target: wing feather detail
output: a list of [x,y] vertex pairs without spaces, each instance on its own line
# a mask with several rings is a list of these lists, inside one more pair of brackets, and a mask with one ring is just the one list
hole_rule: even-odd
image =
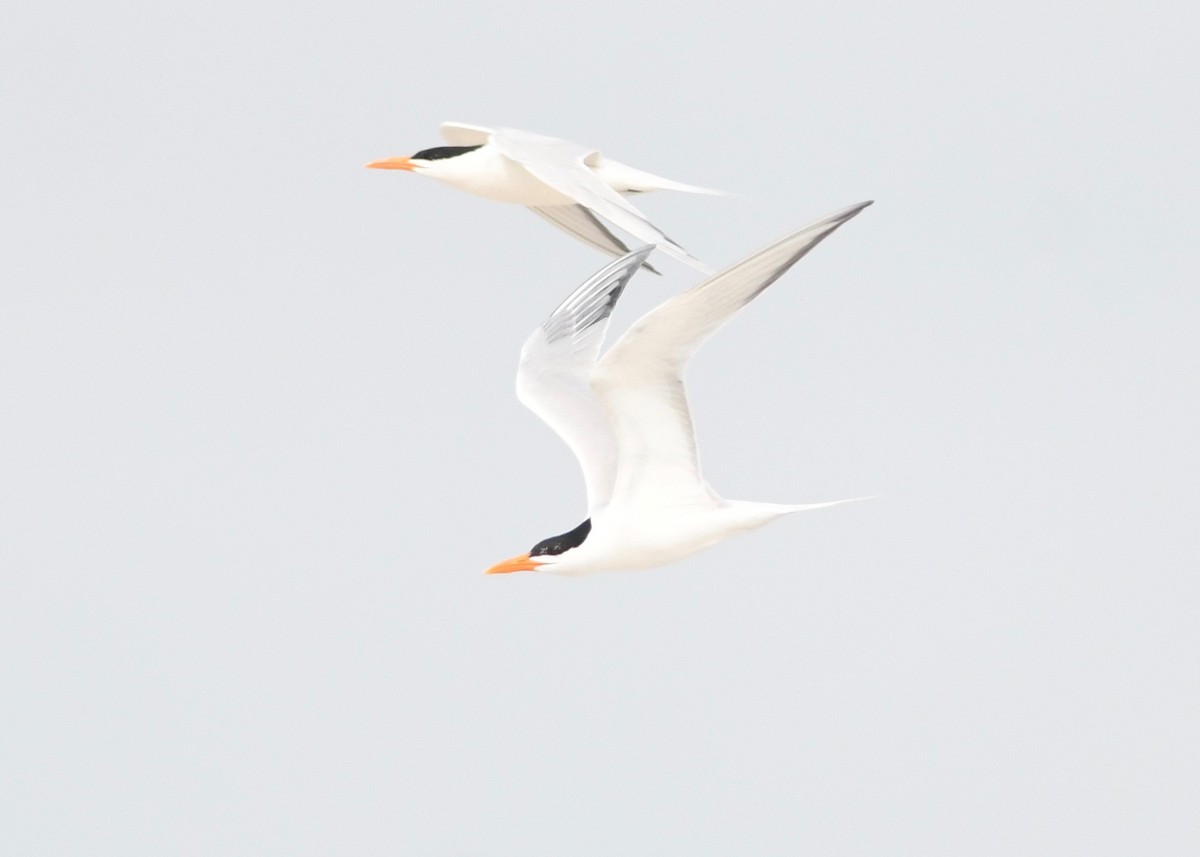
[[598,150],[560,139],[512,129],[495,129],[489,139],[504,156],[518,163],[531,174],[557,191],[645,243],[657,245],[659,250],[705,273],[712,270],[670,239],[647,219],[645,215],[595,175],[587,165],[588,159],[598,157]]
[[[616,236],[593,214],[583,205],[561,205],[559,206],[530,207],[529,210],[592,247],[614,256],[619,256],[630,252],[629,248]],[[655,274],[661,273],[646,261],[642,267]]]
[[718,329],[835,230],[871,203],[865,202],[837,212],[787,236],[645,314],[605,355],[592,374],[592,386],[615,432],[618,464],[612,500],[637,505],[665,502],[683,502],[715,496],[702,477],[696,440],[682,377],[687,360]]
[[589,380],[596,363],[613,309],[628,282],[654,248],[649,245],[629,253],[605,267],[573,292],[528,339],[522,349],[516,384],[518,398],[564,440],[579,461],[587,488],[589,513],[607,503],[611,495],[616,461],[616,445],[611,426],[592,389]]

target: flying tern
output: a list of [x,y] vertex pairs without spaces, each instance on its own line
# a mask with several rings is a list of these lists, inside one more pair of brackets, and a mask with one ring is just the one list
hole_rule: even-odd
[[[393,157],[371,162],[367,167],[410,171],[434,178],[465,191],[494,200],[520,204],[587,244],[612,255],[624,255],[630,249],[603,224],[605,220],[647,244],[656,244],[661,251],[708,274],[711,270],[660,231],[622,195],[661,190],[721,195],[720,191],[684,184],[644,172],[606,158],[597,149],[556,138],[513,129],[492,129],[458,123],[443,123],[439,129],[448,145],[426,149],[408,157]],[[653,272],[654,268],[643,260],[643,265]]]
[[599,360],[599,354],[611,313],[624,288],[652,248],[639,248],[610,264],[582,285],[524,342],[517,377],[517,397],[562,437],[581,463],[587,491],[589,517],[572,531],[540,541],[530,551],[488,568],[488,574],[528,571],[583,574],[599,571],[645,568],[672,562],[793,512],[830,506],[850,500],[794,505],[725,500],[703,480],[682,377],[687,361],[705,340],[820,242],[871,203],[865,201],[824,218],[784,238],[658,306],[635,323]]

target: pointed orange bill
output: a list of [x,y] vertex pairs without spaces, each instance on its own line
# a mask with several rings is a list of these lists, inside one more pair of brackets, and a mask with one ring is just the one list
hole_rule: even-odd
[[369,168],[400,170],[405,170],[412,171],[414,167],[409,157],[392,157],[371,162],[365,166]]
[[523,554],[504,561],[493,566],[486,570],[484,574],[498,574],[515,572],[520,571],[530,571],[534,570],[538,567],[538,563],[532,561],[529,554]]

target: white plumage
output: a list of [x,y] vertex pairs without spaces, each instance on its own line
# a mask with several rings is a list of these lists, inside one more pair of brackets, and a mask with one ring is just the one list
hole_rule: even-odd
[[411,171],[434,178],[459,189],[494,200],[525,205],[552,224],[593,247],[613,255],[627,254],[629,248],[605,226],[604,220],[677,259],[708,274],[712,271],[653,225],[624,195],[664,190],[721,195],[718,191],[681,183],[647,173],[606,158],[597,149],[552,137],[511,129],[492,129],[458,123],[444,123],[440,128],[443,138],[452,146],[425,150],[410,157],[388,158],[373,162],[368,167]]
[[850,501],[789,505],[725,500],[703,480],[682,377],[685,364],[707,338],[826,237],[871,203],[865,202],[830,215],[786,237],[648,312],[598,360],[611,312],[623,290],[650,251],[648,247],[627,254],[585,282],[529,337],[522,351],[517,382],[518,397],[564,439],[580,461],[588,491],[589,520],[573,531],[541,542],[533,550],[492,567],[488,573],[535,570],[577,574],[605,570],[642,568],[671,562],[786,514]]

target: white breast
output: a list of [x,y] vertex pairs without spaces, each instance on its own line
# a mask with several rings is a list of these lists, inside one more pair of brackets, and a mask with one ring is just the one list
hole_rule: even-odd
[[461,190],[490,199],[529,206],[571,205],[573,200],[554,190],[532,175],[520,165],[501,154],[490,144],[479,149],[451,158],[435,161],[421,171],[424,175],[437,179]]

